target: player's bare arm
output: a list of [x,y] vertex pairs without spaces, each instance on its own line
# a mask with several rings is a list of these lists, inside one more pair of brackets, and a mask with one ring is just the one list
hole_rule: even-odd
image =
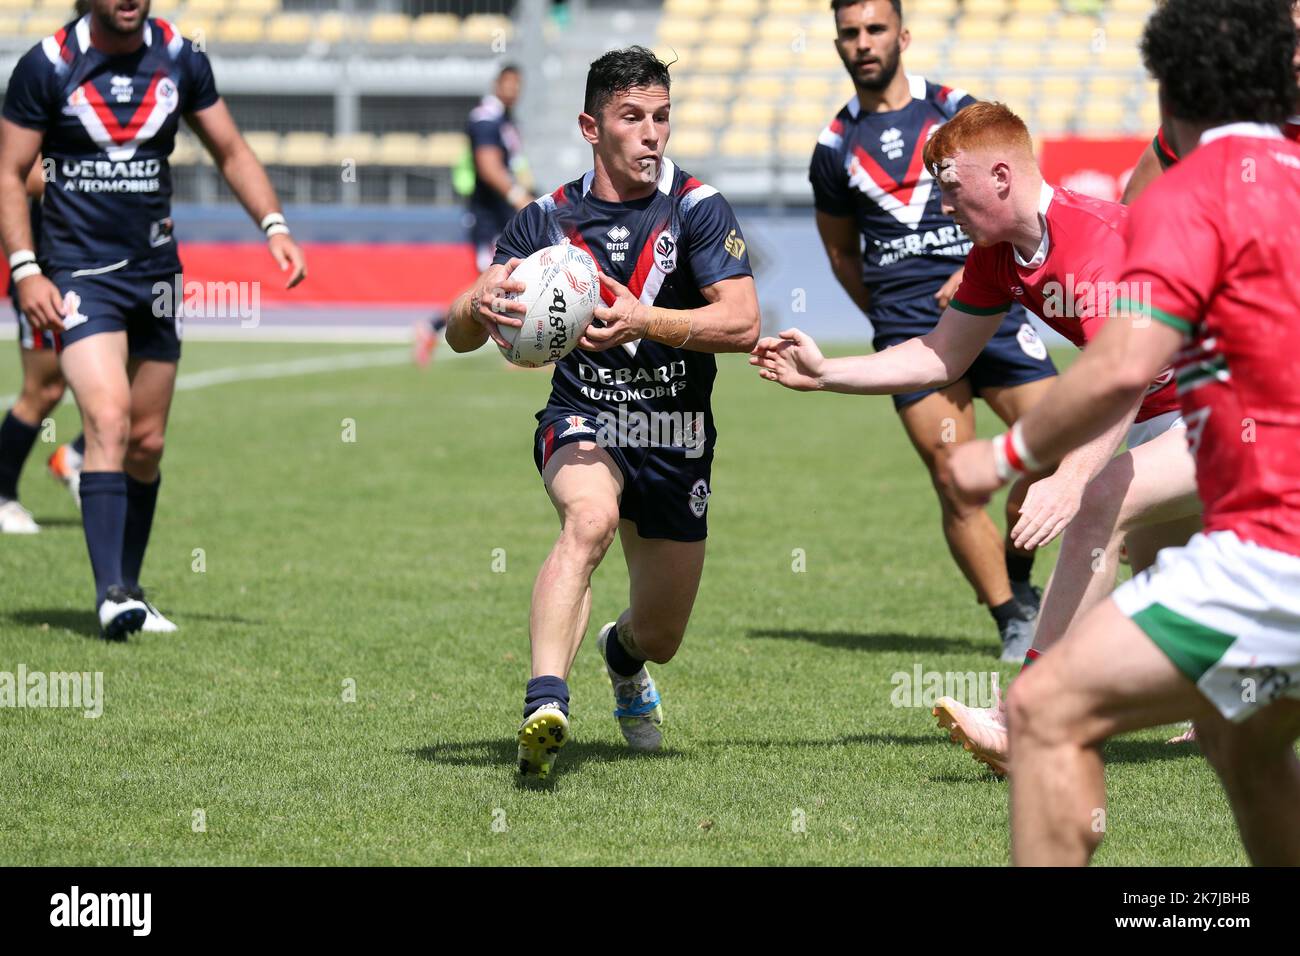
[[517,210],[527,205],[532,199],[528,191],[514,181],[502,159],[500,150],[493,146],[478,146],[473,153],[476,176],[498,193]]
[[307,277],[305,256],[288,231],[277,196],[264,168],[240,133],[224,101],[218,100],[211,106],[188,115],[187,122],[202,141],[220,172],[247,212],[267,234],[269,250],[282,272],[289,271],[286,288],[293,288]]
[[1124,439],[1139,407],[1136,403],[1130,411],[1104,432],[1084,445],[1066,454],[1053,474],[1033,482],[1020,509],[1021,517],[1010,533],[1016,548],[1028,550],[1044,547],[1062,533],[1080,510],[1085,488],[1110,462]]
[[599,276],[603,287],[616,296],[610,306],[597,306],[593,316],[604,324],[604,328],[591,325],[579,343],[580,347],[594,351],[602,351],[624,343],[644,338],[676,347],[711,353],[748,352],[755,346],[761,326],[761,317],[753,277],[741,276],[725,279],[699,290],[709,304],[696,309],[673,309],[647,305],[639,301],[628,288],[603,272]]
[[446,339],[453,351],[462,353],[477,350],[490,339],[503,348],[510,348],[498,329],[499,324],[522,327],[522,320],[514,317],[508,313],[526,314],[527,308],[524,303],[511,300],[505,297],[507,293],[521,293],[525,291],[525,283],[509,278],[521,260],[512,258],[503,264],[494,264],[484,271],[474,285],[454,302],[449,312]]
[[1162,175],[1163,169],[1153,142],[1145,148],[1125,188],[1121,202],[1125,205],[1130,205],[1138,199],[1148,186]]
[[865,285],[862,272],[863,267],[861,240],[856,221],[850,216],[834,216],[818,210],[816,214],[816,225],[834,275],[845,292],[865,315],[870,308],[870,294]]
[[23,311],[35,330],[62,332],[62,295],[35,263],[34,244],[28,211],[28,195],[27,180],[40,153],[43,132],[21,126],[3,118],[0,125],[3,134],[0,138],[0,215],[5,253],[15,280],[18,301],[16,305]]
[[1000,326],[1006,312],[985,316],[976,316],[948,308],[931,332],[870,355],[825,359],[812,337],[796,329],[760,340],[751,354],[751,364],[757,366],[761,377],[799,391],[827,391],[868,395],[891,394],[947,385],[963,375]]
[[[1109,321],[1076,362],[1045,397],[1002,440],[1014,442],[1011,450],[1029,469],[1050,465],[1123,421],[1158,373],[1167,365],[1183,343],[1183,334],[1169,326],[1122,313]],[[982,441],[959,446],[950,458],[947,478],[955,495],[968,502],[982,502],[1010,478],[998,457],[1007,455],[1007,448],[997,449],[994,442]],[[1024,460],[1024,454],[1032,449],[1031,459]]]

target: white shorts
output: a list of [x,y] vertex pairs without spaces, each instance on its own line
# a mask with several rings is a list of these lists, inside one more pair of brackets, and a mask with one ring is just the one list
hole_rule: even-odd
[[1142,422],[1133,424],[1127,434],[1127,448],[1131,450],[1153,440],[1174,428],[1186,428],[1185,422],[1180,411],[1174,410],[1162,414]]
[[1123,614],[1133,620],[1228,720],[1241,720],[1281,697],[1300,698],[1300,557],[1240,540],[1231,530],[1195,534],[1186,547],[1161,549],[1155,565],[1118,588],[1111,596]]

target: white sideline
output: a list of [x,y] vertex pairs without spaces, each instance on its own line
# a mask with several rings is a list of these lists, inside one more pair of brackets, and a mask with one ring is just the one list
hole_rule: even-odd
[[[190,391],[218,385],[250,380],[269,379],[366,368],[407,364],[411,361],[409,350],[404,348],[337,356],[324,356],[221,368],[179,375],[176,385],[176,391]],[[7,408],[16,400],[17,395],[0,396],[0,408]]]

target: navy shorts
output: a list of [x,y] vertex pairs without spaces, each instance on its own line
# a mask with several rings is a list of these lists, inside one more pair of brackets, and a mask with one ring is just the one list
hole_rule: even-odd
[[65,330],[60,336],[62,349],[94,334],[123,331],[127,334],[129,357],[174,362],[180,358],[182,331],[181,302],[176,301],[175,290],[184,286],[175,273],[154,275],[111,272],[94,275],[81,275],[69,270],[57,270],[50,273],[50,279],[64,296],[65,313],[63,320]]
[[[963,376],[977,395],[986,389],[1017,386],[1058,375],[1057,370],[1048,353],[1046,345],[1037,333],[1023,308],[1016,305],[1008,314],[997,331]],[[878,351],[931,332],[938,321],[938,310],[932,296],[873,308],[869,314],[874,330],[873,347]],[[932,388],[892,395],[896,410],[900,411],[940,389]]]
[[[694,542],[707,538],[707,510],[711,489],[712,441],[696,449],[678,447],[632,448],[613,443],[601,443],[602,450],[608,453],[622,474],[624,485],[620,503],[620,519],[633,521],[641,538]],[[556,450],[565,445],[580,441],[597,442],[600,424],[587,414],[548,406],[540,416],[534,442],[534,460],[540,475]]]

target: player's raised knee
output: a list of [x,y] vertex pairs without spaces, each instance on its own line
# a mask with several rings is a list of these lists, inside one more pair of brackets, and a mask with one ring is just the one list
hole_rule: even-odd
[[145,431],[132,434],[127,450],[127,457],[131,462],[142,465],[155,465],[160,462],[164,451],[165,441],[163,431],[155,429],[150,429]]
[[668,624],[655,622],[647,624],[634,625],[637,647],[650,663],[666,664],[675,656],[684,638],[685,626],[677,627]]
[[618,527],[619,515],[617,504],[598,501],[588,501],[575,504],[565,509],[562,536],[563,541],[582,552],[600,558],[611,544]]

